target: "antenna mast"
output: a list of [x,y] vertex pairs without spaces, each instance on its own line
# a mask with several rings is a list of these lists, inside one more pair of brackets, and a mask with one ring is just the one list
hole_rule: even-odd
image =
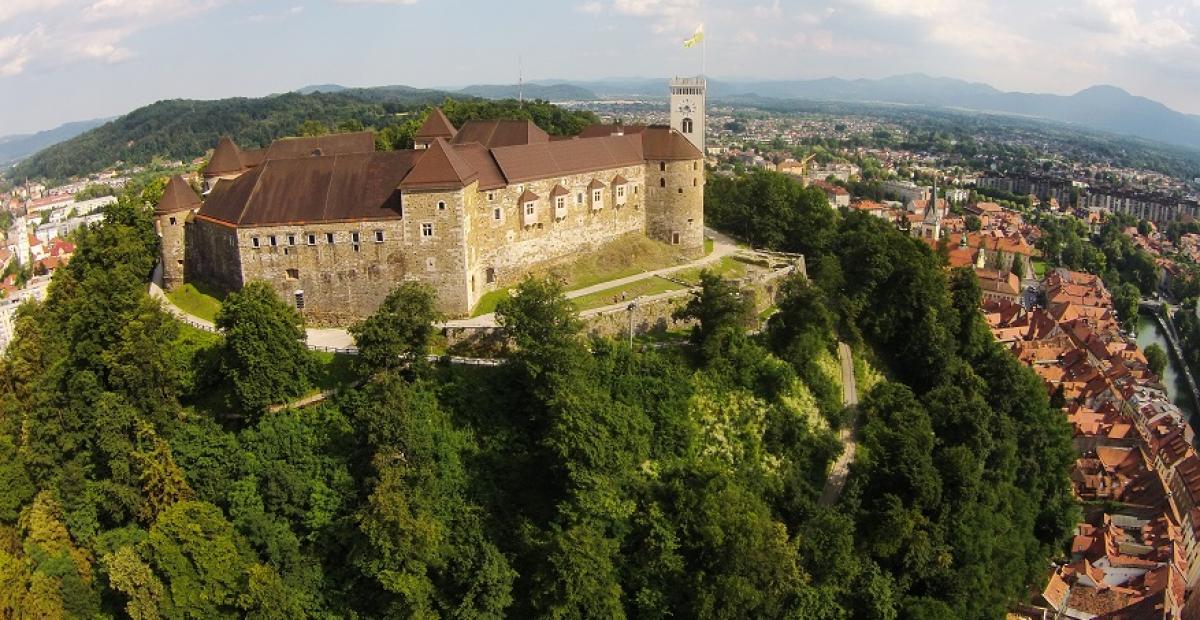
[[519,54],[518,59],[518,94],[519,106],[523,106],[523,69],[522,58]]

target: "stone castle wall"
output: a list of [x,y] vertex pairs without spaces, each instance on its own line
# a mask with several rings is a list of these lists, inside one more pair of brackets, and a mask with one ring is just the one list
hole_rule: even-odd
[[[285,301],[301,309],[306,318],[313,324],[328,324],[351,320],[377,307],[389,291],[406,276],[410,263],[406,256],[403,221],[386,220],[245,228],[237,230],[238,248],[241,255],[244,281],[262,280],[271,284]],[[383,242],[376,241],[376,231],[383,233]]]
[[[267,280],[290,305],[303,305],[302,312],[311,324],[345,324],[371,314],[394,287],[406,279],[425,282],[437,292],[440,312],[451,318],[465,316],[486,292],[514,284],[527,274],[573,258],[631,232],[646,233],[653,227],[652,237],[698,255],[703,252],[703,165],[698,162],[666,162],[667,171],[658,172],[658,162],[527,182],[484,192],[474,183],[461,190],[425,192],[409,191],[402,193],[402,217],[381,220],[295,224],[236,229],[196,217],[186,228],[183,251],[164,240],[164,267],[184,254],[185,280],[203,280],[221,291],[234,291],[250,280]],[[523,208],[517,199],[526,188],[536,194],[536,222],[523,222]],[[550,191],[558,183],[568,190],[565,215],[558,218]],[[595,179],[604,184],[601,207],[594,210],[588,185]],[[627,179],[623,204],[619,204],[611,181],[619,174]],[[668,188],[657,188],[658,177],[667,178]],[[376,241],[376,231],[382,231],[383,241]]]
[[157,216],[155,224],[161,239],[162,265],[163,288],[170,290],[184,281],[185,224],[192,212],[186,211],[179,212]]
[[219,291],[226,293],[239,290],[243,285],[240,249],[237,244],[237,232],[235,228],[193,216],[186,224],[184,237],[185,247],[184,280],[188,282],[204,282]]
[[681,161],[651,161],[646,164],[646,186],[647,207],[646,234],[652,238],[678,246],[693,256],[702,255],[704,250],[703,215],[703,197],[705,178],[703,162],[699,160]]
[[[644,166],[638,165],[532,181],[495,190],[476,192],[477,207],[473,208],[468,239],[468,265],[481,293],[513,285],[530,272],[596,248],[631,232],[643,233],[645,224]],[[536,222],[528,223],[524,220],[524,204],[518,204],[518,198],[526,189],[538,195],[535,205]],[[556,184],[568,190],[565,216],[557,217],[555,200],[549,195]],[[612,181],[618,174],[628,180],[623,204],[619,204]],[[603,183],[602,198],[599,208],[594,208],[589,185],[594,179]]]

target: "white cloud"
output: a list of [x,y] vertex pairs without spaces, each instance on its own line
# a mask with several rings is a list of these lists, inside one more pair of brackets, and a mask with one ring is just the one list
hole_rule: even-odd
[[303,13],[304,7],[297,5],[281,11],[273,13],[264,13],[254,14],[246,17],[244,21],[251,23],[258,23],[282,20],[288,18],[297,16]]
[[601,2],[595,1],[589,1],[576,7],[578,11],[586,14],[597,15],[603,12],[604,6]]
[[30,57],[29,51],[40,38],[44,37],[44,28],[39,24],[33,30],[24,34],[5,37],[0,37],[0,77],[16,75],[22,72]]
[[653,32],[660,33],[671,31],[691,33],[694,28],[703,21],[699,0],[613,0],[612,7],[613,11],[621,15],[651,18]]
[[0,25],[5,22],[20,15],[37,11],[45,11],[61,4],[62,0],[3,0],[0,4]]
[[[35,66],[54,66],[86,61],[110,63],[123,61],[137,54],[123,43],[135,33],[167,23],[191,17],[220,5],[226,0],[41,0],[37,2],[26,0],[0,0],[0,26],[14,30],[9,34],[0,29],[0,77],[15,76]],[[34,21],[32,27],[21,21]]]

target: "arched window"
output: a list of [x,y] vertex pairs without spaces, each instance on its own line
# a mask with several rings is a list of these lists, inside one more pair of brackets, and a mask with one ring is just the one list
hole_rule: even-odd
[[682,121],[682,133],[689,134],[693,132],[693,123],[692,119],[688,118],[684,118]]
[[665,161],[660,161],[660,171],[665,171],[666,169]]

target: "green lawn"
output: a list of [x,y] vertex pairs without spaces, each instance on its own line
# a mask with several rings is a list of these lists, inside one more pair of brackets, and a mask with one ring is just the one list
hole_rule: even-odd
[[[576,290],[609,281],[663,268],[686,263],[688,259],[670,245],[649,239],[639,234],[631,234],[618,239],[568,264],[557,267],[542,275],[558,279],[567,291]],[[482,296],[472,312],[472,316],[478,316],[494,312],[497,304],[509,294],[510,287],[489,292]]]
[[1047,268],[1045,261],[1038,259],[1032,259],[1031,261],[1034,273],[1038,279],[1044,278]]
[[213,292],[188,283],[180,286],[166,293],[169,300],[176,306],[185,312],[199,318],[209,321],[214,321],[215,317],[221,306],[221,297]]
[[350,385],[356,379],[351,367],[354,356],[349,354],[317,351],[313,353],[318,362],[317,375],[314,380],[315,386],[314,392],[341,388]]
[[747,263],[732,256],[725,256],[717,263],[701,268],[696,268],[685,270],[672,274],[672,278],[694,284],[699,284],[701,270],[707,270],[725,279],[736,279],[745,276],[747,272]]
[[481,297],[472,313],[472,317],[484,315],[494,312],[499,302],[510,294],[510,288],[502,288],[487,293]]
[[706,255],[710,254],[714,248],[714,240],[710,238],[705,238],[704,242],[705,254]]
[[[675,290],[680,290],[685,287],[663,278],[655,276],[600,291],[572,299],[572,303],[578,311],[588,310],[605,306],[620,302],[620,294],[625,292],[625,300],[632,301],[635,297],[652,295]],[[615,297],[618,301],[614,302]]]

